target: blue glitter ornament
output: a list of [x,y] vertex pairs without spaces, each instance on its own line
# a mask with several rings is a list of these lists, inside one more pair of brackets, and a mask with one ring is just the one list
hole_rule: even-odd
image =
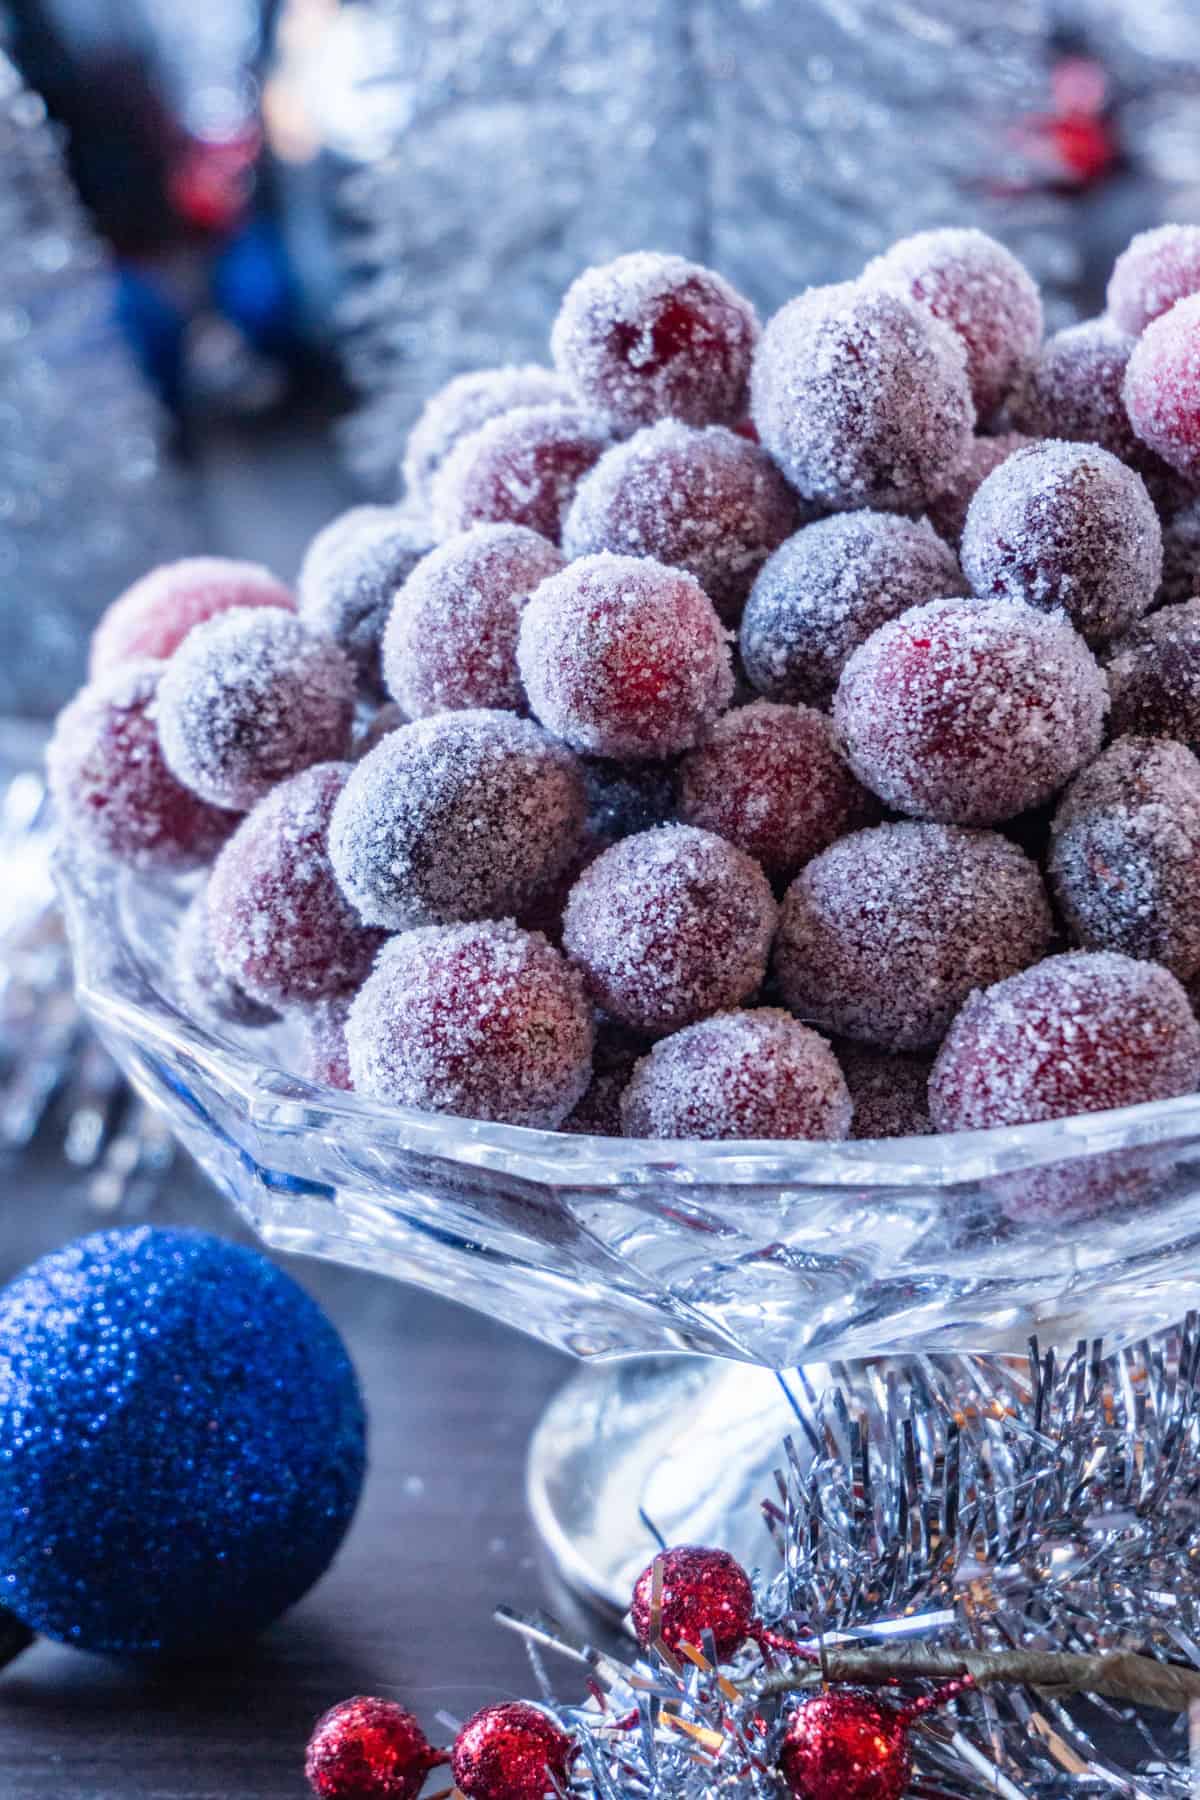
[[126,1656],[187,1654],[257,1632],[302,1596],[327,1567],[346,1532],[360,1493],[365,1465],[365,1419],[353,1366],[331,1322],[294,1281],[260,1255],[204,1234],[141,1227],[92,1235],[40,1260],[0,1294],[0,1600],[37,1632],[84,1649]]

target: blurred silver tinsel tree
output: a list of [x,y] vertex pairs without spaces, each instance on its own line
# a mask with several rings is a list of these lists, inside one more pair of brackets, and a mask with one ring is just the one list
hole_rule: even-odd
[[44,106],[0,53],[0,636],[0,713],[46,714],[63,702],[82,679],[89,629],[100,609],[149,564],[186,547],[186,523],[177,479],[164,463],[163,422],[117,330],[111,270],[70,186]]

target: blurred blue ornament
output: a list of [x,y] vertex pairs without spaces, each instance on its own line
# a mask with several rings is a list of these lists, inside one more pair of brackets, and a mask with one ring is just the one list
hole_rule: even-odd
[[325,1570],[342,1541],[359,1497],[365,1466],[365,1420],[357,1382],[344,1346],[330,1321],[293,1280],[257,1253],[206,1235],[141,1227],[89,1236],[33,1265],[0,1295],[0,1600],[33,1630],[83,1649],[125,1656],[188,1654],[256,1633],[302,1596]]

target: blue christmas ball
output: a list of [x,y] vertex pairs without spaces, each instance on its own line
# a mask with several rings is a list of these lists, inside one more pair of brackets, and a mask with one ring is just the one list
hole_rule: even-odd
[[0,1600],[35,1631],[84,1649],[126,1656],[189,1654],[257,1632],[303,1595],[332,1560],[356,1508],[365,1469],[365,1418],[355,1373],[340,1337],[326,1316],[292,1279],[256,1253],[200,1233],[141,1227],[95,1234],[42,1259],[0,1293]]

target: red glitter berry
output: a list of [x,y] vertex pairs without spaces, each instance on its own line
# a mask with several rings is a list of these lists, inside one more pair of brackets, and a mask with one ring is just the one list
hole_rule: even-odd
[[409,435],[403,462],[403,474],[409,499],[422,508],[428,507],[433,477],[455,445],[493,419],[516,409],[570,403],[571,395],[568,385],[550,369],[537,365],[520,365],[466,372],[452,379],[428,400]]
[[245,1029],[265,1026],[277,1018],[276,1012],[253,999],[225,976],[216,961],[210,927],[207,883],[194,897],[181,920],[175,943],[174,970],[181,1005],[190,1016],[218,1029],[231,1025]]
[[225,976],[258,1001],[278,1008],[304,1004],[352,990],[366,977],[383,934],[365,928],[337,885],[327,847],[330,819],[351,771],[348,764],[329,763],[312,766],[279,786],[253,809],[221,852],[209,881],[210,929],[216,961]]
[[659,1042],[638,1064],[621,1099],[622,1131],[626,1137],[698,1140],[841,1140],[849,1134],[852,1110],[849,1093],[834,1053],[824,1039],[780,1009],[724,1012],[690,1026]]
[[662,758],[694,745],[733,698],[733,680],[727,639],[710,601],[692,576],[652,560],[604,553],[583,558],[541,584],[522,615],[518,652],[519,667],[532,709],[547,728],[578,750],[612,758]]
[[931,1134],[933,1130],[928,1107],[928,1081],[933,1065],[933,1056],[892,1053],[849,1041],[834,1046],[854,1108],[851,1138],[855,1140],[884,1140]]
[[367,697],[377,697],[381,691],[380,655],[383,632],[397,592],[432,545],[428,525],[398,508],[360,506],[343,513],[315,536],[305,555],[298,580],[298,609],[301,618],[317,632],[335,641],[354,665]]
[[676,824],[629,837],[602,854],[583,872],[571,893],[565,913],[563,939],[567,954],[583,971],[593,998],[606,1012],[635,1029],[657,1035],[675,1030],[711,1013],[740,1005],[756,991],[763,977],[778,911],[762,868],[740,850],[711,833]]
[[307,1747],[305,1771],[309,1785],[319,1800],[415,1800],[431,1768],[445,1758],[433,1751],[414,1716],[393,1701],[361,1696],[346,1700],[325,1713],[315,1725]]
[[839,1686],[802,1701],[789,1720],[780,1752],[780,1769],[795,1800],[903,1800],[909,1789],[913,1771],[908,1722],[901,1710],[868,1689]]
[[695,576],[723,620],[736,621],[760,566],[800,523],[798,501],[766,453],[722,426],[696,430],[666,419],[607,451],[577,490],[563,530],[563,548],[570,559],[603,550],[651,558]]
[[231,608],[272,607],[295,610],[292,592],[266,569],[250,563],[203,556],[160,566],[141,578],[104,611],[95,629],[90,649],[90,674],[93,679],[125,661],[147,659],[168,660],[193,627]]
[[418,563],[396,595],[384,637],[383,662],[386,684],[410,718],[417,718],[444,711],[480,707],[524,711],[526,698],[515,658],[521,615],[528,598],[542,580],[564,568],[563,556],[547,539],[521,525],[484,524],[450,538]]
[[751,409],[761,440],[802,498],[834,508],[921,509],[954,482],[970,449],[975,419],[962,342],[951,330],[918,305],[893,292],[845,282],[833,287],[811,289],[785,306],[767,325],[754,360]]
[[1200,292],[1200,225],[1166,224],[1137,234],[1116,261],[1107,287],[1107,307],[1118,327],[1136,337],[1181,299]]
[[1144,619],[1112,646],[1106,665],[1112,704],[1110,723],[1113,733],[1176,739],[1200,753],[1200,597],[1163,608]]
[[732,1656],[748,1637],[754,1619],[754,1598],[751,1584],[742,1566],[725,1550],[704,1547],[680,1546],[662,1552],[643,1570],[634,1587],[630,1616],[640,1648],[648,1651],[653,1641],[652,1598],[656,1567],[661,1571],[661,1608],[657,1635],[673,1653],[685,1642],[700,1650],[706,1631],[712,1633],[718,1657],[723,1660]]
[[1062,618],[1014,602],[965,598],[935,601],[913,609],[876,631],[848,662],[833,707],[835,727],[858,778],[889,805],[907,813],[948,822],[987,824],[1013,818],[1050,798],[1100,748],[1108,697],[1102,672],[1083,641]]
[[865,270],[864,281],[890,286],[925,307],[954,331],[964,345],[973,400],[979,420],[985,423],[995,414],[1037,351],[1042,335],[1042,306],[1037,284],[1019,261],[999,242],[975,228],[942,228],[916,233],[897,242]]
[[844,838],[810,862],[789,888],[782,907],[775,957],[776,978],[785,1003],[800,1016],[838,1035],[896,1051],[935,1047],[969,993],[1035,961],[1050,944],[1054,922],[1037,865],[1014,844],[999,834],[931,824],[888,824]]
[[828,717],[810,707],[777,705],[760,700],[723,716],[705,742],[682,757],[679,769],[679,816],[684,822],[716,833],[752,855],[772,878],[790,879],[805,863],[846,832],[878,815],[877,804],[851,773],[838,750]]
[[237,824],[236,814],[211,806],[179,782],[166,763],[160,745],[157,721],[158,701],[166,665],[155,661],[120,664],[81,691],[61,712],[47,751],[48,778],[58,815],[65,828],[90,849],[142,871],[178,871],[206,863]]
[[453,1746],[451,1765],[455,1784],[468,1800],[538,1800],[567,1785],[567,1774],[573,1754],[572,1740],[545,1711],[526,1702],[516,1701],[489,1706],[474,1714],[462,1727]]
[[997,436],[974,438],[965,458],[949,487],[931,501],[927,508],[927,517],[937,534],[949,545],[957,547],[961,539],[971,501],[982,482],[1014,452],[1029,445],[1034,439],[1014,430]]
[[616,432],[627,433],[669,417],[689,425],[736,424],[745,414],[747,380],[759,325],[753,307],[717,273],[673,255],[639,251],[586,271],[568,289],[552,331],[551,346],[556,366],[588,407],[607,419]]
[[436,537],[444,538],[486,521],[524,525],[556,544],[579,482],[598,460],[610,441],[601,422],[577,410],[556,405],[518,409],[501,415],[458,443],[435,474],[430,510]]
[[591,1075],[592,1018],[579,975],[540,934],[524,932],[508,921],[421,928],[390,939],[351,1007],[346,1030],[354,1089],[374,1098],[427,1111],[550,1129],[557,1127],[584,1095]]
[[1125,404],[1132,426],[1143,444],[1163,459],[1193,487],[1200,481],[1200,294],[1182,300],[1148,326],[1129,357],[1124,389]]

